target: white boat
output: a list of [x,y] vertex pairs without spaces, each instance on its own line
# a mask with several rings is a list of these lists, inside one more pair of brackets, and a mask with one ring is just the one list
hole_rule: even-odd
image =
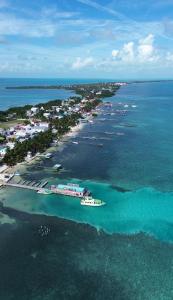
[[20,176],[20,174],[17,170],[14,175],[16,176]]
[[88,196],[84,197],[81,201],[81,205],[89,206],[93,206],[96,207],[105,205],[106,203],[101,200],[92,198],[91,196]]
[[46,153],[44,157],[48,159],[52,157],[53,156],[52,153],[47,153],[47,155]]
[[74,144],[80,144],[78,142],[74,141],[71,142]]
[[46,189],[42,188],[38,190],[37,193],[42,194],[49,195],[47,194],[52,194],[53,193],[50,189]]
[[54,170],[58,170],[62,168],[62,165],[60,164],[55,164],[53,167]]

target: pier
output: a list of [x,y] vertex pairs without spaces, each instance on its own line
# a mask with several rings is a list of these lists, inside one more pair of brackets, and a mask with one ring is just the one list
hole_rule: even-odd
[[20,182],[19,180],[19,183],[4,182],[3,186],[4,185],[5,186],[9,186],[17,188],[21,188],[26,189],[37,191],[44,188],[48,183],[48,181],[44,182],[45,183],[37,182],[29,182],[29,184],[27,184],[27,181]]

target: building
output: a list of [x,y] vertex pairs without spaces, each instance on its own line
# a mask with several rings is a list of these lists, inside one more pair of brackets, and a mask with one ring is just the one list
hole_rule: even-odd
[[37,107],[32,107],[31,110],[32,114],[34,115],[38,113],[39,112],[39,108]]
[[0,156],[2,159],[5,155],[7,150],[7,147],[5,146],[1,146],[0,149]]
[[51,114],[50,112],[46,112],[42,114],[44,115],[43,116],[48,119],[50,118]]

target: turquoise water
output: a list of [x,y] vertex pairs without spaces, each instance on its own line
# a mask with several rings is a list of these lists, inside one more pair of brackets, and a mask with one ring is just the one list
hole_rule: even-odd
[[26,211],[42,213],[53,215],[84,223],[90,224],[94,226],[98,229],[103,229],[109,233],[119,233],[132,234],[142,232],[144,232],[166,241],[173,241],[173,226],[172,222],[173,210],[173,193],[163,193],[151,188],[145,188],[131,192],[121,193],[114,190],[109,185],[92,181],[88,181],[82,182],[75,180],[75,182],[78,182],[82,185],[86,185],[97,197],[106,201],[107,205],[99,208],[80,206],[80,200],[73,198],[54,195],[49,195],[43,196],[34,192],[22,191],[15,191],[9,188],[8,197],[6,197],[6,191],[3,196],[6,200],[5,203],[10,206],[16,208]]
[[[117,232],[131,234],[142,231],[154,236],[162,240],[173,241],[173,173],[172,169],[173,163],[173,141],[172,137],[173,127],[172,119],[173,111],[173,82],[162,82],[158,83],[149,83],[131,84],[120,89],[116,96],[111,98],[112,106],[111,110],[116,111],[118,101],[129,105],[126,115],[104,115],[109,112],[110,108],[103,107],[102,115],[95,119],[94,124],[87,125],[74,140],[79,142],[78,146],[67,142],[62,152],[57,152],[52,159],[28,168],[27,172],[23,174],[24,178],[39,179],[45,179],[52,183],[73,181],[89,188],[95,197],[105,200],[108,205],[98,208],[84,207],[80,206],[79,200],[55,195],[39,195],[33,192],[10,189],[1,191],[1,197],[5,198],[5,203],[11,206],[28,211],[44,213],[91,224],[99,229],[103,229],[110,233]],[[62,163],[64,171],[58,175],[52,171],[52,166],[56,163]],[[95,140],[84,139],[88,136],[98,138]],[[97,143],[103,143],[103,147],[97,147]],[[113,132],[110,136],[105,132]],[[135,109],[130,105],[136,105]],[[103,122],[101,118],[107,118]],[[120,136],[119,132],[125,134]]]

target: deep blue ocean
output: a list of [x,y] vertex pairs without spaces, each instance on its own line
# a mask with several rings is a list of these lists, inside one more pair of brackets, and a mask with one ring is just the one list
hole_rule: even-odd
[[[133,234],[142,231],[159,239],[173,242],[173,124],[172,120],[173,112],[173,81],[163,81],[161,82],[154,82],[132,83],[119,89],[115,96],[104,101],[111,101],[112,107],[103,106],[99,116],[95,118],[93,124],[87,124],[72,141],[78,141],[79,145],[67,142],[61,152],[56,151],[52,159],[37,163],[35,166],[30,167],[22,174],[23,178],[41,180],[48,180],[50,184],[73,181],[89,188],[92,192],[94,197],[102,199],[108,204],[104,207],[96,208],[80,206],[79,200],[55,195],[43,196],[32,192],[12,189],[0,190],[1,197],[5,198],[6,204],[26,211],[44,213],[90,224],[102,229],[110,233],[116,233]],[[67,97],[67,92],[48,90],[3,90],[7,101],[11,106],[11,98],[15,105],[20,105],[34,101],[46,100],[51,98],[63,96]],[[75,81],[55,80],[9,80],[5,79],[0,81],[2,86],[9,85],[44,84],[69,83]],[[63,171],[58,174],[52,171],[52,166],[56,163],[62,163]],[[121,101],[127,111],[125,115],[119,115],[115,113]],[[5,109],[1,95],[0,106]],[[101,142],[104,147],[97,147]]]

